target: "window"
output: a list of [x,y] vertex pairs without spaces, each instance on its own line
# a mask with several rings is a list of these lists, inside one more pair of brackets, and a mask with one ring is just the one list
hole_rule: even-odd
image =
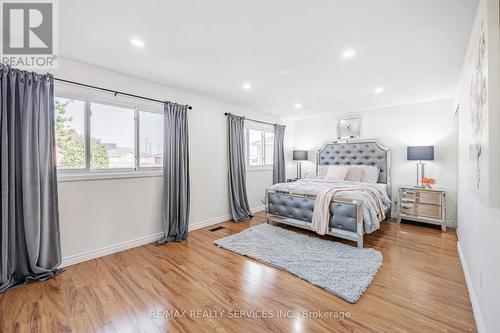
[[161,114],[149,112],[140,112],[140,133],[142,134],[140,138],[140,158],[139,162],[141,167],[149,168],[152,167],[163,167],[163,115]]
[[91,110],[90,127],[91,131],[90,154],[90,165],[91,169],[121,169],[119,168],[131,169],[135,169],[135,109],[108,105],[97,103],[91,103]]
[[80,100],[55,97],[55,113],[56,157],[57,167],[65,169],[81,169],[85,168],[85,102]]
[[159,173],[163,164],[163,116],[161,104],[141,104],[142,101],[106,96],[98,96],[93,92],[79,88],[78,93],[66,94],[65,90],[56,93],[55,101],[56,158],[60,175],[77,174],[77,177],[89,175],[119,172],[126,174],[140,172],[154,172]]
[[272,166],[273,164],[274,144],[274,132],[266,132],[268,131],[264,132],[265,140],[265,147],[264,152],[265,156],[264,161],[265,161],[265,165],[269,165]]
[[247,129],[248,133],[247,137],[248,144],[247,142],[248,156],[248,166],[259,166],[263,165],[263,157],[264,159],[263,150],[263,132],[259,130],[255,130],[251,128]]
[[273,166],[274,133],[273,130],[269,128],[250,127],[246,127],[246,158],[248,169],[255,169]]

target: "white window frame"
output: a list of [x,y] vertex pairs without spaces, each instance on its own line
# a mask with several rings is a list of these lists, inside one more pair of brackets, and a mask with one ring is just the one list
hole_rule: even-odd
[[[63,168],[57,168],[58,180],[63,182],[67,181],[130,178],[163,176],[163,167],[140,167],[140,112],[149,112],[163,114],[163,105],[159,103],[148,102],[133,98],[118,95],[118,96],[88,88],[61,83],[56,83],[54,96],[69,99],[79,100],[85,103],[84,116],[85,160],[85,167],[77,169]],[[133,168],[123,168],[91,169],[90,164],[91,120],[91,103],[97,103],[117,107],[133,109],[134,115],[134,147],[135,155]]]
[[[271,164],[265,164],[266,162],[265,158],[266,154],[265,133],[272,133],[274,136],[274,128],[270,126],[262,125],[251,123],[245,123],[245,162],[247,171],[251,172],[258,171],[266,171],[273,170],[273,161],[271,161]],[[262,153],[261,159],[264,163],[258,166],[249,164],[249,129],[255,130],[257,131],[261,131],[261,141],[263,145],[261,155]]]

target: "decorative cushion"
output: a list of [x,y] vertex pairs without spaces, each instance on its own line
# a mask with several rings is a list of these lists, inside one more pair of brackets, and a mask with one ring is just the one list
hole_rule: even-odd
[[377,167],[373,166],[363,165],[359,165],[356,167],[361,167],[363,170],[363,176],[361,180],[362,182],[371,183],[378,183],[379,175],[380,171]]
[[356,166],[351,166],[348,170],[345,179],[347,181],[361,182],[363,178],[364,173],[364,169],[360,167]]
[[325,179],[328,172],[328,170],[330,166],[328,165],[320,165],[318,168],[318,173],[317,178],[320,179]]
[[325,178],[326,180],[337,181],[344,181],[347,173],[350,167],[351,166],[345,165],[334,165],[336,166],[331,166],[327,169],[327,173]]

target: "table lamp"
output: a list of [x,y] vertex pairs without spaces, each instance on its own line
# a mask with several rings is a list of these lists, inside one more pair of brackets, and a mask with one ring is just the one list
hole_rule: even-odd
[[417,167],[417,186],[421,185],[420,184],[420,180],[425,176],[425,164],[421,161],[427,161],[434,160],[434,146],[407,146],[407,160],[412,161],[419,161],[416,163]]
[[297,178],[302,178],[301,171],[301,161],[305,161],[308,160],[308,151],[304,150],[294,150],[293,153],[293,159],[294,161],[298,161],[297,164]]

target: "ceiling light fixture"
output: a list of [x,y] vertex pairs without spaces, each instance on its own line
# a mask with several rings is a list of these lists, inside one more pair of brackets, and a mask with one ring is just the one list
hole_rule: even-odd
[[246,90],[250,90],[252,87],[250,83],[244,83],[242,86],[243,89]]
[[138,39],[131,39],[130,42],[134,47],[143,48],[145,46],[144,42]]
[[384,92],[384,88],[382,87],[378,87],[374,89],[374,93],[376,94],[380,94]]
[[355,50],[351,49],[347,49],[342,52],[342,57],[345,59],[349,59],[354,57],[356,53]]
[[281,73],[285,75],[289,75],[293,72],[289,69],[283,69]]
[[294,107],[298,109],[302,108],[302,104],[298,103],[293,106],[296,106]]

